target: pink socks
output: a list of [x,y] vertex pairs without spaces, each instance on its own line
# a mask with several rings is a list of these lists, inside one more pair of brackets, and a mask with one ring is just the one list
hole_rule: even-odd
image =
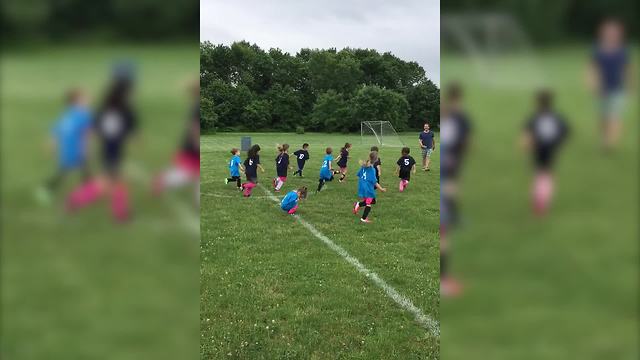
[[399,191],[402,192],[404,191],[407,186],[409,182],[409,181],[403,179],[403,180],[400,181],[399,186]]
[[256,184],[251,182],[247,182],[247,183],[242,184],[243,189],[244,187],[243,195],[246,197],[250,196],[252,192],[252,190],[256,185]]

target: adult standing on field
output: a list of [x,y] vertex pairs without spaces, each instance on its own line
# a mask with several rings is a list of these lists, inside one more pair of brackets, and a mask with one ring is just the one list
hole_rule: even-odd
[[432,153],[435,149],[435,144],[434,133],[430,129],[429,123],[425,123],[424,126],[423,132],[420,133],[419,138],[419,143],[422,151],[423,167],[423,171],[430,171],[429,164],[430,166],[430,157]]

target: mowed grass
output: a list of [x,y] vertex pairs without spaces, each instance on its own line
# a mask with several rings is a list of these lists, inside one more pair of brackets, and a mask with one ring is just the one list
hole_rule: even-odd
[[[251,198],[243,198],[233,184],[225,185],[223,181],[228,175],[229,150],[240,145],[241,136],[250,135],[254,144],[262,146],[261,161],[267,173],[259,173],[259,182],[272,192],[271,180],[275,175],[276,144],[289,143],[292,153],[305,142],[310,144],[310,159],[305,167],[304,178],[290,176],[279,198],[291,190],[304,185],[311,189],[308,199],[300,203],[299,215],[377,274],[434,320],[439,319],[439,167],[437,151],[429,174],[419,170],[404,193],[398,193],[398,178],[393,173],[401,148],[382,148],[380,154],[383,166],[381,182],[389,192],[378,192],[378,202],[371,211],[372,224],[362,224],[351,211],[357,196],[357,180],[358,160],[366,157],[370,146],[360,145],[360,134],[221,134],[201,137],[201,334],[201,357],[211,359],[226,358],[249,359],[436,359],[439,355],[439,339],[417,323],[413,315],[399,306],[372,282],[279,207],[259,186]],[[353,144],[346,183],[331,182],[318,194],[314,194],[325,147],[331,146],[337,154],[346,141]],[[410,146],[417,161],[421,161],[416,133],[403,135],[404,142]]]
[[529,196],[531,169],[529,156],[518,150],[517,143],[526,116],[531,113],[534,88],[490,88],[476,81],[466,61],[453,57],[443,57],[443,83],[454,79],[462,81],[466,91],[468,112],[474,121],[471,150],[467,156],[461,187],[462,228],[452,234],[453,247],[452,256],[453,273],[460,276],[467,289],[461,298],[443,301],[441,311],[443,359],[487,358],[495,360],[512,359],[638,359],[637,297],[638,275],[638,119],[637,94],[628,98],[622,142],[619,150],[608,156],[601,151],[597,116],[598,104],[583,87],[583,76],[589,50],[577,48],[540,51],[537,60],[557,97],[557,109],[567,116],[571,129],[571,137],[558,158],[556,200],[551,212],[546,219],[534,219],[530,213]]
[[[191,191],[160,199],[151,198],[147,177],[167,165],[180,139],[189,109],[189,102],[181,83],[198,75],[198,46],[146,46],[124,47],[64,47],[2,52],[1,106],[2,204],[0,233],[2,239],[0,269],[2,318],[0,359],[171,359],[197,357],[198,344],[198,234],[184,224],[180,215],[197,219],[198,210],[191,207]],[[56,169],[55,157],[47,153],[44,146],[53,122],[62,112],[64,93],[70,86],[84,86],[97,101],[106,87],[112,61],[123,58],[131,59],[138,64],[139,82],[135,100],[140,116],[140,137],[129,149],[128,164],[135,163],[141,171],[136,174],[128,172],[134,217],[129,224],[118,226],[111,219],[107,200],[73,216],[65,213],[61,204],[64,194],[79,181],[71,177],[60,191],[56,205],[44,206],[35,201],[34,192]],[[187,210],[177,214],[178,204]]]

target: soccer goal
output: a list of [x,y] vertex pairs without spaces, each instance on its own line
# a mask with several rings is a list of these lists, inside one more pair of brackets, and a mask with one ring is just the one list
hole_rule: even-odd
[[392,125],[389,121],[365,121],[361,123],[361,141],[363,145],[367,145],[392,146],[401,147],[405,145]]
[[441,33],[442,53],[446,56],[459,55],[451,58],[462,60],[461,64],[466,65],[474,72],[476,78],[486,85],[505,88],[521,88],[525,89],[536,88],[546,85],[546,76],[537,58],[533,47],[525,31],[518,21],[507,14],[495,13],[481,13],[477,14],[443,14],[441,18]]

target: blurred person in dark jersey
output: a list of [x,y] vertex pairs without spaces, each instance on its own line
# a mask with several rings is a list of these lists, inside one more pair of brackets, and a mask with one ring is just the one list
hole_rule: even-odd
[[449,251],[449,244],[450,232],[458,223],[458,178],[468,146],[471,129],[470,121],[462,106],[463,90],[459,84],[454,83],[448,86],[442,106],[440,131],[441,163],[441,212],[440,229],[441,233],[440,256],[440,272],[441,292],[442,296],[451,297],[459,295],[462,289],[458,281],[450,274]]
[[603,148],[607,151],[612,149],[617,145],[621,132],[621,123],[627,89],[635,77],[629,50],[625,41],[625,33],[623,24],[615,19],[606,19],[599,25],[596,43],[593,48],[588,74],[588,85],[598,98],[601,127],[603,134]]
[[57,154],[57,163],[55,172],[36,193],[37,200],[43,203],[49,204],[53,195],[65,179],[74,172],[79,171],[84,182],[90,178],[89,166],[87,162],[87,143],[90,133],[92,121],[88,95],[83,89],[75,88],[68,91],[66,95],[66,108],[54,125],[51,132],[52,133],[51,146]]
[[553,197],[554,183],[552,168],[558,151],[568,135],[568,126],[564,117],[555,111],[553,95],[549,90],[542,90],[535,95],[536,108],[525,124],[523,136],[523,144],[531,153],[535,171],[532,189],[532,205],[534,213],[539,216],[546,215]]
[[125,155],[127,142],[136,131],[138,122],[136,113],[130,101],[134,85],[134,69],[131,63],[120,63],[115,66],[112,79],[105,97],[96,114],[93,124],[93,129],[100,147],[103,174],[97,178],[89,180],[72,192],[67,201],[67,208],[71,211],[77,210],[94,202],[104,195],[109,196],[112,216],[116,221],[123,222],[130,218],[130,212],[128,186],[121,172],[122,163]]
[[183,137],[179,148],[174,156],[173,163],[171,167],[154,178],[153,191],[156,195],[160,194],[166,190],[190,185],[194,185],[194,203],[199,206],[200,164],[200,94],[199,81],[195,81],[189,85],[189,93],[192,103],[188,116]]

